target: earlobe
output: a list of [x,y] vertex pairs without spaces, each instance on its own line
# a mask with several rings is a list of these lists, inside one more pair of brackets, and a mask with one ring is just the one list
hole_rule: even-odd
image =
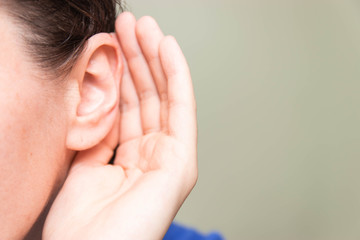
[[116,39],[111,34],[103,33],[92,36],[88,41],[86,49],[77,62],[70,75],[71,79],[75,79],[72,84],[78,85],[71,89],[79,89],[71,94],[77,94],[76,98],[71,96],[71,99],[80,99],[75,103],[70,103],[72,109],[66,142],[68,149],[79,151],[88,149],[94,146],[103,140],[112,129],[118,114],[119,91],[119,87],[122,70],[122,66],[119,45]]

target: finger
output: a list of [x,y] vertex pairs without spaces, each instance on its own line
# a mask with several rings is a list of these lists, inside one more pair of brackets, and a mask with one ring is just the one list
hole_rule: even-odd
[[138,97],[135,89],[134,84],[129,71],[125,58],[123,56],[123,70],[124,68],[122,80],[120,84],[120,134],[120,144],[143,135],[142,129],[140,109]]
[[151,132],[160,130],[160,103],[156,87],[146,61],[138,44],[135,32],[136,20],[132,14],[127,12],[120,15],[116,23],[117,31],[122,50],[123,50],[136,90],[140,102],[141,118],[142,126],[144,134]]
[[169,112],[168,121],[169,133],[183,142],[195,147],[197,139],[196,114],[196,105],[192,82],[188,66],[184,56],[174,37],[168,36],[161,41],[159,52],[162,65],[166,76],[168,80],[168,102]]
[[167,81],[163,71],[159,56],[159,47],[160,43],[164,36],[161,30],[155,20],[152,17],[146,16],[138,20],[136,27],[136,35],[140,46],[144,56],[147,61],[149,66],[156,85],[157,90],[160,100],[160,121],[161,129],[166,132],[167,130],[168,108],[167,85]]

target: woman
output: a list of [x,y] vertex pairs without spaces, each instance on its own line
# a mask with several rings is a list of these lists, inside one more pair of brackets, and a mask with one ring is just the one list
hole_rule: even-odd
[[0,173],[0,239],[41,239],[82,239],[162,239],[176,213],[195,184],[197,177],[196,147],[197,143],[196,109],[190,73],[183,55],[174,38],[169,36],[165,37],[153,19],[145,16],[138,21],[129,13],[122,13],[115,22],[116,0],[66,0],[62,1],[44,0],[3,0],[0,4],[0,9],[2,40],[0,46],[0,161],[2,167]]

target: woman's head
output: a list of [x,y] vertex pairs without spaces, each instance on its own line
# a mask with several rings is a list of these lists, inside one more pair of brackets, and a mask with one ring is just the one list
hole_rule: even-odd
[[114,31],[116,0],[66,0],[62,1],[44,0],[5,0],[0,3],[0,30],[2,34],[0,45],[0,137],[0,239],[22,238],[31,227],[39,215],[63,181],[76,151],[90,148],[102,140],[110,130],[115,120],[118,101],[118,87],[121,75],[121,65],[117,40],[110,32]]
[[71,68],[71,67],[83,50],[85,46],[86,40],[97,33],[104,32],[114,32],[114,24],[116,16],[116,9],[123,11],[122,4],[117,4],[117,0],[92,1],[86,0],[64,0],[60,1],[46,0],[5,0],[3,5],[12,18],[22,30],[21,35],[23,41],[26,45],[26,50],[31,56],[34,61],[42,67],[50,71],[57,70],[60,74]]

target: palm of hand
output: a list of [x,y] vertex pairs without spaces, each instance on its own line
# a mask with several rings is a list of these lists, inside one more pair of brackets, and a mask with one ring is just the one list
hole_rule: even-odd
[[[52,207],[51,213],[57,222],[53,235],[60,233],[63,239],[118,239],[120,235],[136,239],[136,236],[151,236],[151,232],[142,226],[141,220],[146,221],[147,216],[157,211],[172,209],[172,204],[178,205],[182,196],[177,193],[171,194],[171,188],[178,188],[177,178],[170,174],[178,171],[166,169],[177,167],[176,163],[186,160],[177,153],[181,147],[179,143],[162,133],[152,133],[124,143],[119,147],[115,165],[109,165],[79,166],[71,171],[65,184]],[[135,223],[131,228],[121,229],[116,223],[129,222],[132,218]],[[63,227],[58,223],[57,214],[62,218]],[[165,224],[160,220],[158,224]],[[73,225],[77,227],[72,231]],[[158,231],[154,226],[153,231]],[[135,149],[140,149],[136,153]],[[166,161],[171,158],[171,162]]]
[[[146,66],[155,78],[147,76],[138,76],[139,72],[144,73],[144,68],[133,59],[139,59],[139,56],[134,57],[131,51],[135,48],[140,48],[134,40],[134,29],[137,22],[127,13],[122,15],[118,25],[123,27],[122,33],[118,33],[123,51],[126,58],[122,85],[120,90],[121,94],[120,104],[128,105],[121,112],[119,121],[112,131],[117,133],[115,138],[113,133],[101,144],[88,151],[80,152],[75,160],[65,183],[50,210],[44,230],[44,238],[58,239],[160,239],[188,194],[196,182],[196,122],[194,108],[190,76],[181,86],[176,81],[187,76],[186,67],[180,65],[186,61],[181,59],[182,55],[174,49],[174,43],[172,39],[164,39],[159,29],[154,33],[141,27],[136,26],[143,36],[152,37],[152,45],[138,39],[141,49],[144,54],[143,59],[156,55],[161,47],[163,48],[161,56],[157,60]],[[164,97],[154,94],[147,98],[133,97],[142,92],[141,87],[148,85],[143,79],[152,79],[153,88],[159,92],[163,89],[168,89]],[[113,165],[106,164],[113,153],[114,139],[118,141],[119,145]],[[143,20],[142,26],[152,24],[152,28],[156,27],[152,21],[148,19]],[[160,77],[163,72],[166,76]],[[180,61],[174,61],[180,57]]]

